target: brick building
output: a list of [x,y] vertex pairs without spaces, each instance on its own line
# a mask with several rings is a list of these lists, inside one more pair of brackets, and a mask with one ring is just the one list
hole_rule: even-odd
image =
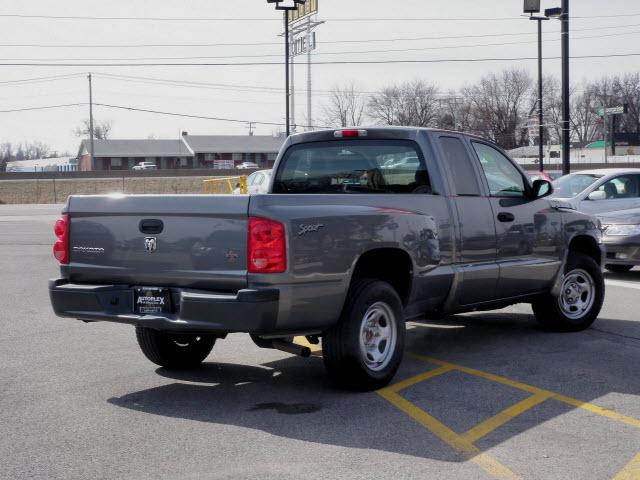
[[238,135],[192,135],[184,134],[180,139],[172,140],[94,140],[95,153],[93,161],[91,160],[89,140],[82,140],[78,151],[79,167],[80,171],[103,170],[127,170],[141,162],[154,162],[158,169],[207,168],[229,169],[247,161],[253,162],[264,168],[271,168],[285,137]]

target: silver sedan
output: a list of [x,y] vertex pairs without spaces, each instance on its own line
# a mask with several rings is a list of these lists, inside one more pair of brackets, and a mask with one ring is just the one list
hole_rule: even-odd
[[567,201],[575,208],[586,213],[595,214],[610,212],[640,207],[640,169],[607,169],[587,170],[574,173],[561,177],[553,182],[554,190],[553,197]]

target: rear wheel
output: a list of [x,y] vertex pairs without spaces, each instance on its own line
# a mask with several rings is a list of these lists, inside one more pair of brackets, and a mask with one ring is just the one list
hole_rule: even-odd
[[608,264],[607,265],[606,263],[605,268],[611,272],[618,273],[625,273],[629,271],[633,268],[633,265]]
[[139,346],[146,357],[155,364],[168,368],[184,369],[196,367],[209,355],[215,343],[216,337],[212,335],[175,334],[142,327],[136,327],[136,335]]
[[405,327],[402,303],[396,291],[386,282],[369,279],[355,281],[350,289],[342,315],[338,323],[323,335],[323,359],[329,375],[341,386],[353,389],[366,391],[380,388],[388,384],[395,374],[401,362],[404,346]]
[[562,287],[558,298],[548,294],[536,300],[532,305],[534,314],[539,323],[547,329],[555,331],[578,331],[586,329],[595,321],[602,307],[605,289],[603,275],[600,267],[590,256],[575,252],[571,252],[567,261]]

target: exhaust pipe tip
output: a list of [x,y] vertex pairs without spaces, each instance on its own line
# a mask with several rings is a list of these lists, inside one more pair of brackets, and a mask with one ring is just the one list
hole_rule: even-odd
[[273,348],[289,353],[300,356],[306,358],[311,357],[311,351],[309,347],[296,344],[292,342],[288,342],[280,340],[272,340],[272,344]]

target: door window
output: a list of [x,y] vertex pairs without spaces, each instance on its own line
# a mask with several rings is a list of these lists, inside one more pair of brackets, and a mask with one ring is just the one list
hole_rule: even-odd
[[492,196],[505,197],[524,197],[526,190],[524,177],[512,162],[504,155],[494,148],[482,143],[473,142],[474,148],[478,156]]
[[598,188],[598,191],[602,191],[606,194],[606,199],[619,199],[638,198],[640,197],[639,188],[639,183],[640,175],[623,175],[610,180],[606,182]]
[[479,196],[481,193],[477,181],[476,174],[463,142],[459,138],[451,137],[440,137],[439,140],[447,164],[454,182],[454,187],[457,195],[470,196]]

